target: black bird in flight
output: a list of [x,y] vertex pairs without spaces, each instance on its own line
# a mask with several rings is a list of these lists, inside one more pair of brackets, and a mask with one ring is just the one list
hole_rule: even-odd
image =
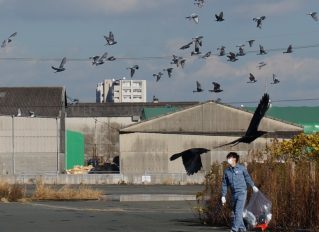
[[255,40],[251,39],[253,40],[249,40],[247,41],[250,47],[252,47]]
[[239,52],[235,55],[238,56],[243,56],[247,53],[245,53],[243,47],[246,45],[240,45],[236,46],[239,47]]
[[200,36],[197,36],[193,38],[192,37],[192,41],[195,43],[198,43],[200,47],[201,45],[202,47],[202,42],[203,36],[199,35]]
[[194,51],[191,52],[191,56],[196,55],[200,55],[201,53],[199,47],[200,46],[196,43],[195,42],[195,47]]
[[279,79],[277,79],[275,74],[273,74],[273,82],[270,84],[279,84],[280,80],[279,82]]
[[259,53],[256,55],[263,55],[267,54],[267,53],[262,45],[259,45]]
[[198,92],[203,92],[203,90],[200,83],[197,81],[196,82],[196,90],[193,90],[193,93]]
[[8,44],[12,42],[13,36],[14,38],[17,34],[17,32],[15,32],[9,36],[8,39],[4,40],[2,43],[1,48],[5,48],[7,45]]
[[156,74],[153,74],[154,77],[156,77],[156,82],[158,82],[161,78],[163,74],[164,73],[160,72]]
[[196,13],[193,13],[189,16],[185,17],[186,19],[193,20],[197,25],[199,22],[199,17]]
[[236,58],[236,54],[232,52],[229,52],[229,55],[227,55],[228,59],[228,61],[233,62],[237,61],[239,59]]
[[222,11],[218,14],[220,15],[215,14],[216,21],[219,22],[224,21],[223,15],[223,11]]
[[218,55],[220,56],[224,56],[225,54],[225,46],[222,46],[219,48],[216,49],[220,51]]
[[220,84],[216,82],[212,82],[212,83],[214,86],[213,90],[208,90],[211,92],[213,92],[218,93],[224,91],[220,88]]
[[311,12],[306,14],[309,15],[316,21],[318,21],[318,19],[317,12]]
[[117,44],[117,41],[115,41],[114,36],[114,35],[111,30],[109,33],[109,36],[105,36],[104,34],[104,37],[107,43],[106,45],[113,45]]
[[267,65],[266,63],[262,61],[263,62],[259,62],[257,68],[259,68],[259,70],[263,67]]
[[167,68],[162,70],[165,72],[167,72],[169,78],[171,78],[172,73],[173,69],[174,68]]
[[182,50],[190,48],[190,46],[194,43],[192,42],[194,41],[190,42],[186,44],[179,48]]
[[61,62],[59,66],[60,67],[56,67],[52,66],[50,67],[56,71],[55,73],[65,71],[64,64],[65,66],[66,61],[66,57],[64,57]]
[[192,148],[179,153],[177,153],[173,155],[170,157],[170,161],[172,161],[180,157],[182,157],[183,164],[187,173],[187,175],[193,175],[193,174],[198,172],[202,167],[202,164],[200,155],[209,151],[211,151],[205,148]]
[[96,56],[98,55],[91,57],[88,58],[94,60],[92,61],[92,65],[95,65],[96,66],[104,64],[107,58],[108,54],[109,53],[105,52],[100,56]]
[[260,16],[262,17],[253,18],[253,21],[257,22],[257,27],[261,29],[262,21],[266,19],[266,17],[264,16]]
[[286,51],[282,52],[285,54],[286,53],[292,53],[292,45],[289,45]]
[[257,82],[256,78],[255,77],[252,73],[250,73],[249,78],[249,82],[246,83],[253,83]]
[[224,144],[216,147],[214,148],[218,148],[223,147],[229,145],[235,146],[239,143],[246,143],[248,144],[252,142],[259,137],[267,133],[266,131],[260,131],[259,132],[258,127],[261,121],[269,107],[269,96],[266,92],[261,99],[260,102],[257,107],[251,120],[248,128],[245,134],[241,137],[229,143]]
[[139,68],[139,66],[138,65],[134,65],[130,67],[128,67],[126,68],[130,70],[130,77],[132,78],[135,72],[135,70],[138,70]]
[[177,67],[179,67],[179,65],[183,68],[185,64],[186,60],[182,57],[179,57],[175,55],[173,55],[173,58],[171,64],[176,64]]
[[209,51],[202,56],[201,57],[201,58],[205,59],[211,56],[211,51]]
[[203,36],[198,36],[192,39],[195,45],[194,51],[191,52],[191,56],[193,55],[197,55],[201,54],[200,49],[201,46],[202,48],[202,42]]

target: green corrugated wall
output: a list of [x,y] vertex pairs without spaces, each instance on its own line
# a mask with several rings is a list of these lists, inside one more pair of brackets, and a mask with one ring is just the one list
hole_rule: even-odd
[[67,169],[71,169],[76,165],[84,165],[84,136],[82,133],[74,131],[67,130],[67,153],[65,162],[66,168]]
[[[298,124],[304,127],[304,133],[308,133],[306,134],[312,133],[319,132],[319,107],[308,107],[304,106],[292,107],[279,107],[273,106],[275,107],[270,107],[266,114],[266,116],[268,116],[290,122]],[[253,112],[255,111],[255,107],[246,107],[247,111]]]
[[166,114],[175,112],[179,110],[177,107],[168,106],[164,106],[162,107],[144,107],[142,111],[142,120],[147,120],[164,115]]

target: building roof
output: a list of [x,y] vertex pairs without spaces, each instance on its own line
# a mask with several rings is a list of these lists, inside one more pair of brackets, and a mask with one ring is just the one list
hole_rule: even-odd
[[81,103],[70,105],[66,108],[67,117],[123,117],[142,116],[142,112],[144,108],[155,108],[174,107],[183,109],[188,107],[193,106],[198,104],[198,102],[160,102],[156,103],[150,102],[145,103]]
[[164,115],[170,113],[175,112],[179,110],[179,107],[173,106],[164,106],[160,107],[144,107],[142,111],[142,120],[149,120],[149,119]]
[[33,111],[37,117],[57,117],[60,115],[60,111],[64,110],[65,104],[65,87],[0,87],[0,115],[17,115],[19,108],[21,111],[22,116],[29,116],[29,111]]
[[[253,114],[245,110],[222,104],[209,101],[211,102],[202,103],[176,112],[170,113],[160,117],[155,118],[132,125],[125,128],[121,129],[121,133],[132,133],[136,132],[149,133],[198,134],[203,135],[236,135],[244,133],[247,129]],[[260,124],[259,129],[262,130],[279,135],[288,136],[299,133],[303,130],[301,126],[295,125],[291,123],[277,120],[265,117]]]
[[[279,107],[273,106],[267,111],[266,115],[270,116],[271,117],[283,120],[301,125],[304,127],[304,132],[306,133],[310,133],[319,132],[319,108],[318,106],[314,107],[307,107],[303,106],[293,107],[292,106],[286,107]],[[254,106],[245,108],[251,112],[255,110]]]

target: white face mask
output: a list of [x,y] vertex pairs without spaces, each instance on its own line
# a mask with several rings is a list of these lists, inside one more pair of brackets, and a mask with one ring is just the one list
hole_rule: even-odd
[[232,159],[227,159],[228,164],[232,165],[233,162]]

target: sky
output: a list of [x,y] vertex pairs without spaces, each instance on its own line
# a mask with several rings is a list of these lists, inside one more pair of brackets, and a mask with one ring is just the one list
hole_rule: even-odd
[[[319,105],[319,100],[301,100],[305,99],[319,99],[319,23],[306,14],[313,11],[319,12],[319,2],[315,0],[269,0],[265,1],[247,0],[205,0],[204,6],[200,8],[194,5],[194,0],[125,0],[0,0],[0,40],[6,40],[12,33],[17,32],[17,36],[4,48],[0,48],[1,87],[42,86],[65,86],[68,96],[78,99],[82,102],[95,102],[95,92],[97,83],[107,79],[130,79],[127,67],[137,64],[140,68],[136,72],[133,79],[147,80],[147,100],[151,101],[154,94],[161,102],[178,101],[204,101],[220,99],[224,103],[236,105],[256,105],[264,92],[268,92],[274,106]],[[178,49],[197,36],[203,36],[203,44],[200,49],[203,54],[211,50],[213,55],[206,59],[190,55],[194,46],[186,50]],[[237,53],[240,44],[245,44],[246,55],[238,58],[237,62],[229,62],[226,57],[217,56],[217,48],[224,45],[227,53],[231,51]],[[117,60],[97,66],[93,66],[89,57],[105,53],[115,56]],[[186,63],[184,69],[170,63],[173,54],[186,58]],[[173,66],[172,78],[168,78],[166,72],[158,83],[152,75]],[[55,74],[51,66],[59,66],[63,57],[67,57],[66,70]],[[108,35],[109,31],[113,32],[117,45],[105,46],[106,42],[103,36]],[[209,92],[213,81],[220,83],[223,92],[217,94]],[[261,29],[257,28],[252,18],[266,16]],[[216,22],[213,15],[224,11],[224,22]],[[247,84],[249,73],[253,73],[257,80],[256,84]],[[192,13],[199,14],[199,23],[186,19]],[[260,43],[269,52],[265,55],[257,55]],[[196,81],[200,82],[205,92],[193,93],[196,87]],[[293,48],[293,53],[283,55],[283,51],[291,44]],[[273,73],[280,81],[279,85],[271,85]],[[256,66],[262,61],[268,64],[259,70]],[[249,47],[246,40],[255,39],[253,47]]]

